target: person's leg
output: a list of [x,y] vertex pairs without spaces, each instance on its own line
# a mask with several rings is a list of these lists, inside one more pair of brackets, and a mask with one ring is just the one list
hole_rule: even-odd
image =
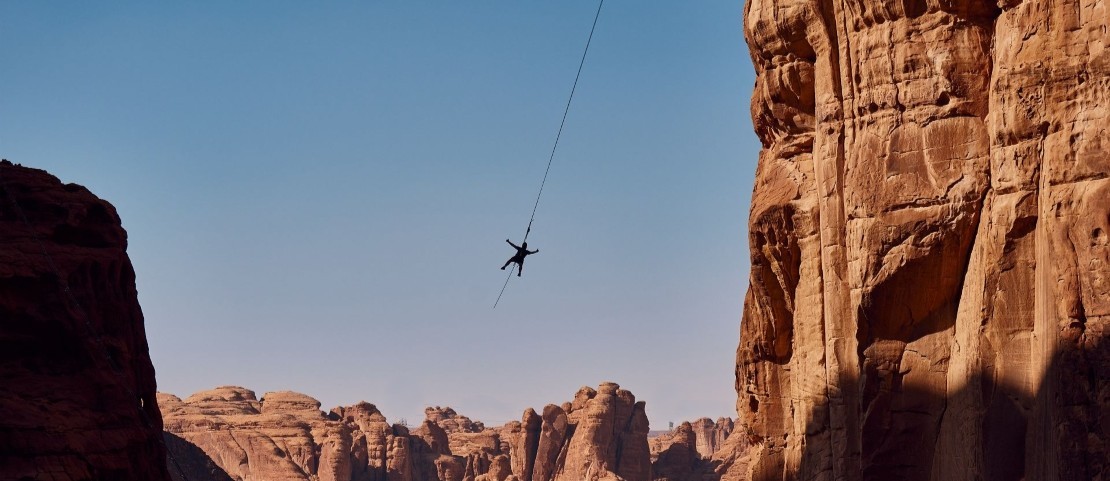
[[523,267],[523,260],[521,260],[518,264],[518,277],[520,277],[522,273]]
[[509,266],[511,262],[512,264],[512,259],[508,260],[507,260],[505,264],[501,267],[501,270],[505,270],[507,266]]

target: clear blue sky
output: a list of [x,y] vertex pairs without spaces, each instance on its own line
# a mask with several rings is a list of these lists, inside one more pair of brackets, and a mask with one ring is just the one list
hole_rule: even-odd
[[524,409],[568,400],[579,386],[614,380],[647,402],[653,428],[700,416],[734,416],[733,363],[748,267],[745,228],[758,147],[747,112],[753,76],[741,29],[742,1],[606,1],[535,222],[529,245],[542,251],[528,259],[523,279],[513,278],[497,310],[490,309],[505,277],[498,267],[513,253],[503,239],[522,237],[597,4],[593,1],[490,1],[232,2],[0,2],[0,156],[84,185],[116,206],[126,227],[160,390],[182,395],[223,384],[243,385],[259,392],[288,389],[312,394],[328,407],[365,400],[378,404],[390,419],[419,420],[425,405],[450,405],[471,417],[497,423],[518,418]]

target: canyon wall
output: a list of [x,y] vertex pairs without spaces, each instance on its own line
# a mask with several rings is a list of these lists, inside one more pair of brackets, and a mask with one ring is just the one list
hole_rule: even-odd
[[0,424],[0,479],[39,480],[168,480],[162,437],[162,424],[155,398],[155,378],[146,343],[143,316],[136,297],[135,275],[126,252],[126,235],[114,208],[79,185],[65,184],[43,171],[14,165],[5,160],[0,163]]
[[996,1],[748,0],[743,27],[757,75],[750,111],[761,145],[750,217],[751,271],[736,362],[738,421],[752,445],[741,472],[725,479],[880,480],[1083,480],[1110,479],[1110,264],[1110,50],[1110,9],[1105,2],[1085,0],[1002,0]]
[[[415,428],[390,423],[374,405],[365,402],[322,412],[318,400],[293,392],[269,392],[260,399],[249,389],[228,386],[197,393],[183,400],[170,394],[157,394],[168,433],[184,442],[168,444],[175,457],[190,467],[184,476],[193,481],[224,479],[254,481],[648,481],[652,479],[647,437],[648,425],[643,403],[614,383],[602,383],[597,390],[583,386],[569,403],[545,406],[542,415],[528,408],[520,421],[490,429],[448,408],[427,408],[424,422]],[[223,471],[204,476],[209,460]]]

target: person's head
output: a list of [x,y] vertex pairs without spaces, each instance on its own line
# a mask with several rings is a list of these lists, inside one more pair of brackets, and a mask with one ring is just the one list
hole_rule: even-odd
[[527,248],[527,244],[528,245],[526,241],[524,243],[523,241],[521,247],[523,248]]

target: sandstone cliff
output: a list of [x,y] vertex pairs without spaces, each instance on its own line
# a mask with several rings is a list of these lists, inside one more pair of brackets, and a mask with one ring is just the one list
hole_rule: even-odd
[[742,473],[726,479],[1085,480],[1110,478],[1110,342],[1110,155],[1107,130],[1110,94],[1110,9],[1105,2],[1070,0],[935,1],[842,1],[748,0],[743,26],[757,74],[751,116],[762,144],[750,217],[751,274],[736,365],[739,422],[755,446]]
[[[225,474],[238,481],[318,480],[323,481],[649,481],[651,474],[644,404],[614,383],[603,383],[597,390],[583,387],[571,402],[544,407],[543,416],[528,408],[521,422],[511,422],[500,428],[488,428],[448,408],[427,408],[424,422],[414,429],[390,424],[375,406],[366,402],[323,412],[315,399],[293,392],[267,393],[259,400],[253,391],[238,387],[223,387],[194,394],[184,400],[169,394],[158,394],[166,431],[188,443],[170,443],[171,452],[190,463],[193,481],[221,478]],[[223,470],[203,478],[208,458]]]
[[6,161],[0,162],[0,380],[0,479],[43,480],[168,480],[162,437],[162,424],[155,398],[155,380],[146,342],[143,317],[137,299],[134,271],[126,253],[126,235],[114,208],[79,185],[65,184],[43,171],[14,165]]

